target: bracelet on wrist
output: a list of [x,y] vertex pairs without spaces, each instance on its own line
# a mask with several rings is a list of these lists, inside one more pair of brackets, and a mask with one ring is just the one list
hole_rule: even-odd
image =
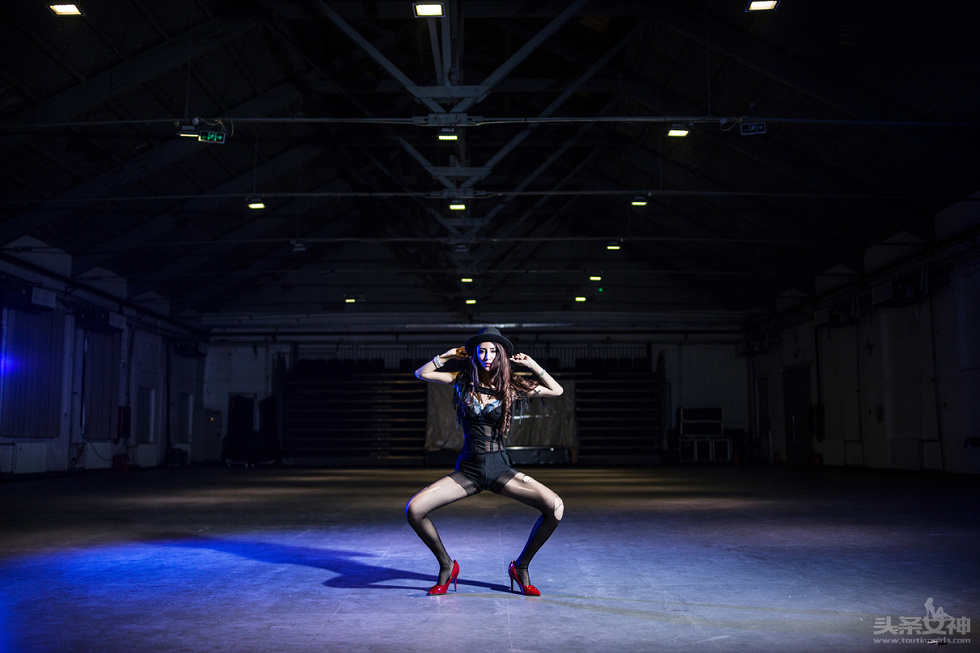
[[440,359],[440,355],[437,355],[433,357],[432,361],[435,368],[436,369],[440,369],[444,365]]

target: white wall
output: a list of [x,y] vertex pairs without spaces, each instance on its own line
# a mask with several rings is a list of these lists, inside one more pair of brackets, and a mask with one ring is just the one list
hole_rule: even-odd
[[226,417],[223,421],[223,435],[227,435],[227,414],[229,397],[235,395],[255,397],[256,403],[273,394],[272,377],[274,359],[280,355],[289,355],[289,346],[257,344],[253,345],[213,345],[208,348],[205,365],[203,407],[219,412]]
[[[905,305],[890,303],[875,304],[866,297],[852,322],[817,327],[800,313],[797,323],[788,323],[770,334],[772,346],[751,361],[751,388],[760,377],[769,380],[769,417],[773,430],[773,449],[785,450],[782,374],[788,367],[810,363],[812,372],[812,404],[824,404],[824,439],[814,441],[814,448],[828,465],[857,465],[893,469],[939,469],[962,473],[980,473],[980,364],[980,260],[960,262],[946,270],[932,270],[927,290]],[[766,419],[753,416],[753,427]]]
[[948,285],[937,289],[932,300],[937,366],[939,433],[943,443],[942,454],[946,470],[957,472],[980,472],[980,376],[980,260],[961,264],[951,271]]
[[[823,455],[825,463],[830,465],[863,464],[861,459],[848,459],[848,453],[854,454],[858,452],[853,441],[861,430],[861,386],[860,379],[862,359],[867,358],[868,353],[860,336],[857,324],[849,324],[834,328],[817,330],[820,372],[814,371],[820,381],[818,399],[823,402],[824,440],[817,443],[817,449]],[[827,370],[834,371],[828,379]]]
[[653,344],[654,352],[661,348],[665,353],[666,376],[671,392],[671,405],[674,410],[668,421],[668,426],[675,426],[678,408],[722,407],[724,428],[749,431],[749,397],[748,384],[749,380],[747,360],[743,357],[738,356],[736,346],[728,343],[722,344],[704,343],[686,344],[660,345]]

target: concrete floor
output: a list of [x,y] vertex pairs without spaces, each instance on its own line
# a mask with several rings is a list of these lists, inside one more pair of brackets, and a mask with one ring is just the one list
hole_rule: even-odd
[[[979,650],[980,626],[980,478],[834,469],[744,468],[589,469],[560,467],[526,469],[561,494],[566,504],[564,521],[531,565],[531,580],[544,594],[539,599],[510,593],[505,567],[520,550],[536,513],[521,505],[487,492],[434,513],[445,543],[462,568],[457,593],[428,598],[438,566],[404,521],[403,504],[413,493],[446,471],[439,469],[361,470],[189,467],[7,482],[0,485],[0,652],[172,651],[467,651],[899,651],[924,649],[928,640],[949,639],[951,651]],[[924,619],[930,606],[960,620]],[[907,639],[913,643],[876,643],[882,637]]]

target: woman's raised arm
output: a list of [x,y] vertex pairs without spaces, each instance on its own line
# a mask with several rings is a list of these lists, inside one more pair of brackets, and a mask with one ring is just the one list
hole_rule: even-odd
[[555,397],[560,396],[563,392],[562,386],[539,364],[530,357],[522,353],[518,353],[511,357],[511,361],[526,367],[534,374],[538,377],[540,384],[531,392],[532,396],[545,397]]
[[415,375],[418,379],[431,382],[446,384],[453,384],[457,373],[443,370],[442,369],[447,362],[453,359],[461,359],[467,357],[459,353],[460,349],[452,349],[442,354],[439,354],[416,370]]

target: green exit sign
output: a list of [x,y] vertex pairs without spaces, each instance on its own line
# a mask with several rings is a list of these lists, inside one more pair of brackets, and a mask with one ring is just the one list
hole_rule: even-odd
[[224,144],[226,137],[225,132],[219,131],[201,130],[198,135],[198,140],[201,142]]

